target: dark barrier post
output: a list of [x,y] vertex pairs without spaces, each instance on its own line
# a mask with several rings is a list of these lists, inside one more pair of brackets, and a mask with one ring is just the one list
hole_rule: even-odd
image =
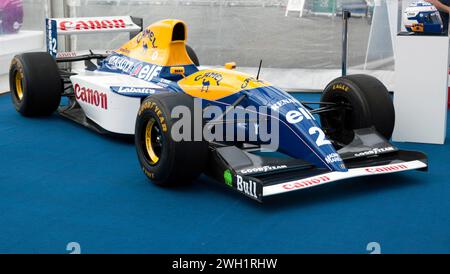
[[351,16],[351,12],[347,10],[343,10],[343,23],[342,42],[342,76],[348,75],[347,74],[347,60],[348,42],[348,20]]

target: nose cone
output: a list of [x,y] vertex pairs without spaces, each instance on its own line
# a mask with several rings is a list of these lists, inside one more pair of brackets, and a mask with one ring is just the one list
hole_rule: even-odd
[[271,87],[271,91],[265,91],[270,94],[271,99],[269,104],[272,110],[277,111],[279,115],[279,151],[295,158],[303,159],[321,168],[325,168],[331,171],[340,171],[345,172],[347,170],[341,158],[322,130],[312,114],[296,99],[284,91]]

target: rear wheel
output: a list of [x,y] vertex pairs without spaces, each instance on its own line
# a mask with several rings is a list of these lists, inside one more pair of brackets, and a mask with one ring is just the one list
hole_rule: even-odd
[[[146,176],[153,182],[159,185],[165,186],[185,184],[190,182],[195,179],[203,172],[208,156],[208,143],[202,140],[196,141],[193,137],[194,132],[193,109],[194,107],[193,98],[186,94],[182,93],[154,94],[145,99],[141,105],[136,121],[135,134],[135,143],[140,164]],[[171,112],[173,108],[182,106],[190,111],[190,121],[189,128],[183,128],[183,130],[190,130],[190,138],[181,140],[175,139],[172,133],[172,128],[178,119],[171,118]]]
[[34,52],[17,55],[13,58],[10,68],[9,78],[11,94],[13,103],[17,111],[26,116],[42,116],[52,114],[58,107],[60,102],[62,90],[62,82],[57,65],[53,58],[47,52]]
[[199,66],[200,64],[199,60],[194,50],[188,45],[186,45],[186,50],[188,54],[188,55],[194,64],[194,65]]
[[328,137],[336,143],[343,145],[349,144],[353,139],[353,130],[361,128],[374,127],[383,136],[387,139],[391,138],[394,127],[395,119],[395,113],[393,103],[386,87],[377,78],[367,75],[351,75],[338,78],[332,81],[324,90],[321,98],[321,102],[331,102],[341,106],[339,110],[326,112],[320,114],[321,122],[323,128]]

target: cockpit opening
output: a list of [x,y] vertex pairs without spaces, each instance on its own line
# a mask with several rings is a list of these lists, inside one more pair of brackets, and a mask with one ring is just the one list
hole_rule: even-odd
[[172,37],[172,41],[184,41],[186,37],[185,36],[185,26],[183,23],[179,22],[177,23],[176,23],[173,29]]

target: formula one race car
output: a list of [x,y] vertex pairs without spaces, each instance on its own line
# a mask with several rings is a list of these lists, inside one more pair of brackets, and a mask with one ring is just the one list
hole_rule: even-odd
[[[223,69],[199,69],[198,59],[193,50],[186,45],[187,31],[185,23],[179,20],[165,20],[157,22],[142,30],[131,17],[94,18],[47,19],[48,52],[23,53],[14,57],[10,70],[10,83],[12,99],[17,111],[26,116],[51,115],[55,110],[62,116],[102,133],[133,135],[141,168],[146,176],[154,183],[164,186],[189,183],[203,173],[230,188],[258,201],[267,196],[320,185],[352,177],[389,173],[414,169],[427,170],[427,156],[420,152],[400,150],[388,142],[394,128],[394,107],[386,87],[374,77],[363,75],[352,75],[335,79],[324,90],[320,102],[300,102],[286,92],[255,76],[235,71],[235,63],[227,63]],[[122,31],[136,32],[132,39],[116,50],[105,53],[57,53],[58,35],[101,32]],[[263,127],[275,132],[276,150],[267,151],[272,142],[262,137]],[[62,105],[61,96],[68,98]],[[236,111],[230,119],[228,115],[232,111]]]

